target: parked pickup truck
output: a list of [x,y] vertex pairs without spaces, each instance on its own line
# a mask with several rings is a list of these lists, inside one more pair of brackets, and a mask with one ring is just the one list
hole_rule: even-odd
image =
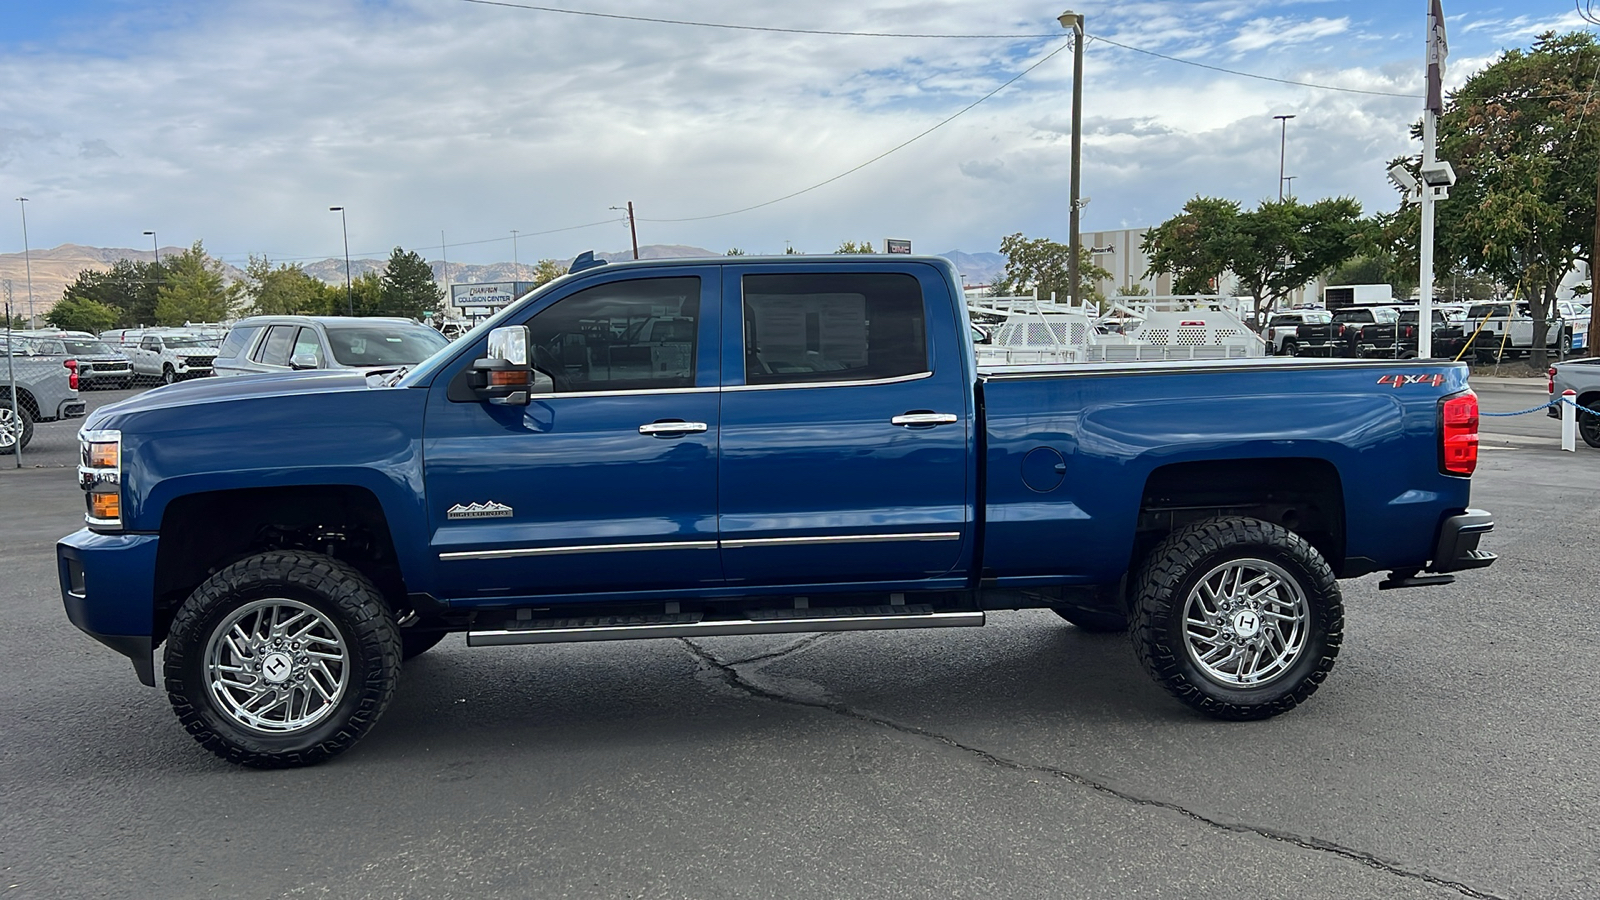
[[1344,307],[1334,311],[1329,321],[1303,324],[1296,329],[1297,356],[1353,358],[1363,356],[1366,346],[1361,337],[1363,327],[1378,324],[1394,324],[1398,313],[1391,307],[1364,307]]
[[[1559,362],[1549,368],[1548,387],[1552,400],[1558,400],[1568,389],[1576,393],[1574,400],[1582,409],[1577,413],[1578,435],[1591,447],[1600,448],[1600,417],[1582,410],[1600,411],[1600,357]],[[1559,418],[1562,410],[1553,404],[1546,412],[1551,418]]]
[[992,610],[1046,607],[1089,631],[1129,631],[1139,662],[1176,699],[1210,716],[1244,721],[1277,715],[1308,699],[1328,675],[1344,637],[1340,580],[1387,570],[1384,588],[1439,584],[1496,558],[1477,546],[1493,519],[1468,505],[1477,452],[1477,403],[1462,365],[1384,361],[1231,360],[976,368],[957,271],[941,258],[788,257],[579,265],[415,367],[386,377],[323,370],[198,381],[156,389],[93,413],[81,431],[87,526],[59,542],[60,589],[71,622],[129,657],[143,683],[154,684],[153,646],[165,643],[161,681],[185,730],[220,757],[257,767],[311,764],[345,750],[372,726],[394,693],[402,661],[461,631],[469,646],[981,625]]
[[141,335],[137,344],[125,345],[124,349],[130,359],[134,375],[143,378],[158,378],[165,385],[181,380],[211,375],[218,345],[210,339],[199,334],[184,332],[146,332]]
[[[14,454],[19,441],[25,451],[33,435],[35,423],[83,417],[86,405],[79,395],[76,362],[58,353],[42,353],[36,340],[15,336],[9,339],[0,332],[0,454]],[[12,396],[13,379],[15,383],[15,403]]]

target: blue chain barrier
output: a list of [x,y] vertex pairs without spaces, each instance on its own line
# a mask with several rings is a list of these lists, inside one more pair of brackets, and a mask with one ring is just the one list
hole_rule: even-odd
[[1564,397],[1559,397],[1540,405],[1523,410],[1511,412],[1492,412],[1480,411],[1480,417],[1511,417],[1529,414],[1555,407],[1564,402],[1574,407],[1578,410],[1593,416],[1600,417],[1600,412],[1581,405]]

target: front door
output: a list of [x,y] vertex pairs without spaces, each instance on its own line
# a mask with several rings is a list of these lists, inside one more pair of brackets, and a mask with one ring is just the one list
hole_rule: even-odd
[[534,306],[527,320],[537,378],[532,402],[526,407],[490,405],[449,387],[484,349],[481,345],[434,380],[424,440],[426,493],[439,590],[456,603],[488,603],[511,598],[692,589],[722,582],[716,539],[716,449],[719,429],[717,336],[719,281],[717,267],[665,267],[649,278],[636,271],[589,279]]
[[910,264],[899,274],[841,264],[840,270],[799,272],[762,266],[729,267],[724,274],[724,371],[720,482],[720,529],[724,569],[731,585],[859,584],[869,586],[897,583],[933,587],[940,576],[959,580],[971,533],[969,497],[971,389],[962,360],[953,299],[933,266]]

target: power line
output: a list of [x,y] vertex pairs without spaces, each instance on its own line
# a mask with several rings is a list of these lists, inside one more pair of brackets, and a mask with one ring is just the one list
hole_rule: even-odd
[[460,0],[460,2],[576,16],[660,24],[745,31],[835,36],[953,39],[1031,39],[1055,37],[1058,33],[1018,34],[961,34],[872,32],[792,28],[683,20],[568,9],[492,0]]
[[1350,88],[1279,78],[1224,68],[1164,54],[1118,42],[1102,36],[1093,36],[1105,43],[1123,49],[1173,62],[1232,75],[1290,85],[1350,93],[1417,99],[1422,99],[1422,95]]
[[914,136],[866,161],[818,183],[765,202],[721,213],[690,217],[659,219],[640,219],[644,221],[666,223],[701,221],[729,216],[765,207],[818,189],[875,163],[930,134],[994,96],[1031,72],[1071,45],[1069,40],[985,95],[960,110]]

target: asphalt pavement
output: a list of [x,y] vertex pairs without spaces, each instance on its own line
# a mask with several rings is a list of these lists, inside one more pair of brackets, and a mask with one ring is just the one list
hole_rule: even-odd
[[[56,590],[53,540],[79,526],[81,502],[70,467],[0,471],[0,827],[0,898],[41,897],[687,897],[1588,898],[1600,880],[1599,688],[1592,672],[1600,451],[1560,452],[1537,436],[1484,452],[1473,496],[1498,519],[1486,543],[1502,560],[1447,587],[1377,592],[1377,575],[1344,583],[1348,616],[1342,653],[1328,681],[1307,705],[1266,723],[1219,723],[1188,712],[1143,675],[1124,637],[1089,635],[1044,612],[996,613],[986,628],[469,650],[458,636],[407,665],[394,705],[356,749],[319,768],[274,772],[240,770],[207,754],[179,728],[160,691],[139,686],[127,662],[68,624]],[[1516,397],[1478,384],[1485,407]]]

